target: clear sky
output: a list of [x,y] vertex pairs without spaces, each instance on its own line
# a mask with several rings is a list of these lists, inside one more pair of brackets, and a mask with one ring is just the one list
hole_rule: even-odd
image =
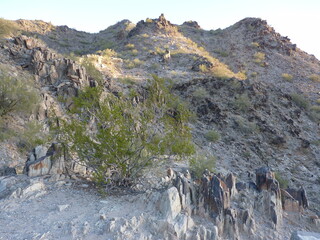
[[55,25],[67,25],[72,28],[79,30],[90,32],[97,32],[104,29],[113,24],[124,19],[128,19],[134,23],[147,18],[156,18],[163,12],[167,19],[176,24],[180,24],[188,20],[193,20],[198,22],[203,29],[214,29],[227,27],[246,17],[259,17],[266,20],[278,32],[284,36],[288,36],[298,47],[320,59],[320,0],[204,0],[158,0],[154,1],[150,0],[0,0],[0,17],[12,20],[21,19],[34,19],[47,21]]

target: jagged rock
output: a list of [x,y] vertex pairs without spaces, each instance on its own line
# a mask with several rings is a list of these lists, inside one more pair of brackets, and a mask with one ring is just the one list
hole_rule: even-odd
[[262,167],[256,170],[256,184],[259,190],[270,190],[279,191],[279,185],[275,179],[274,173],[267,167]]
[[171,187],[162,194],[159,204],[159,210],[160,212],[165,218],[170,219],[175,219],[177,215],[181,212],[181,206],[180,199],[178,191],[176,187]]
[[44,183],[43,183],[42,179],[31,179],[24,175],[17,175],[15,176],[10,176],[0,177],[0,199],[5,198],[11,197],[12,198],[18,198],[23,197],[28,198],[35,197],[39,196],[44,193],[45,187]]
[[187,21],[182,24],[196,29],[201,29],[200,24],[199,26],[198,22],[194,21]]
[[5,166],[3,167],[1,167],[0,170],[0,177],[2,176],[6,176],[17,175],[16,170],[16,169],[11,167]]
[[31,177],[45,175],[49,174],[53,175],[56,174],[60,175],[66,172],[65,165],[65,161],[66,157],[63,148],[60,144],[53,143],[49,149],[43,146],[37,146],[29,155],[24,170],[25,174]]
[[320,240],[320,233],[312,232],[300,231],[296,231],[292,233],[291,236],[290,240]]
[[208,70],[209,70],[214,67],[214,64],[208,60],[208,59],[204,57],[201,57],[197,59],[193,64],[191,69],[194,71],[198,72],[201,71],[201,66],[203,66]]
[[302,186],[301,188],[297,190],[295,189],[289,188],[285,190],[294,198],[294,199],[298,201],[299,205],[300,206],[304,208],[308,208],[309,205],[307,195],[305,190]]
[[295,212],[299,212],[301,209],[298,201],[291,196],[288,192],[282,189],[281,188],[281,193],[282,203],[283,209],[286,211]]

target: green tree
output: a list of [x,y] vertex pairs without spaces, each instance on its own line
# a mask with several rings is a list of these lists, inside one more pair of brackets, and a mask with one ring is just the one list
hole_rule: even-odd
[[195,150],[191,138],[191,134],[187,124],[191,114],[184,104],[175,96],[171,92],[164,79],[153,76],[143,94],[133,91],[127,96],[117,97],[113,94],[104,92],[101,88],[85,88],[74,100],[74,106],[72,120],[63,122],[61,132],[62,139],[72,152],[76,153],[78,159],[94,170],[93,180],[100,184],[114,184],[119,185],[130,184],[132,180],[138,177],[142,169],[156,161],[160,160],[169,155],[183,156],[193,154]]

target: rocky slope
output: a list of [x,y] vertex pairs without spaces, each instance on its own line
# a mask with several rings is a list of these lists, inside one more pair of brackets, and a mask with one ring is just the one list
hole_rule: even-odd
[[[275,190],[268,187],[262,193],[257,181],[257,189],[237,189],[233,186],[221,189],[228,195],[222,202],[223,207],[205,208],[198,202],[203,191],[189,178],[180,181],[192,184],[182,187],[169,175],[170,181],[165,176],[166,167],[160,167],[156,182],[162,177],[168,182],[165,193],[155,192],[136,196],[119,197],[122,203],[129,201],[128,209],[132,209],[134,205],[148,206],[147,217],[141,215],[139,208],[127,215],[113,216],[115,220],[105,218],[97,209],[103,208],[97,197],[93,195],[95,206],[82,211],[87,213],[95,211],[94,218],[81,217],[79,225],[75,224],[69,227],[59,223],[55,212],[58,208],[51,207],[54,230],[44,229],[28,234],[27,239],[56,239],[60,232],[67,232],[74,239],[98,239],[106,234],[112,239],[217,239],[248,239],[248,235],[255,239],[289,239],[290,233],[299,226],[299,230],[315,230],[319,229],[320,202],[320,180],[319,121],[320,63],[314,56],[306,54],[286,38],[277,33],[261,19],[245,19],[223,30],[205,31],[195,22],[186,22],[178,27],[160,15],[159,19],[148,19],[135,24],[124,20],[96,34],[80,32],[65,26],[56,26],[40,21],[16,21],[26,36],[10,38],[0,46],[0,64],[16,76],[26,72],[33,75],[42,100],[39,108],[29,117],[11,116],[12,121],[6,124],[10,127],[23,129],[27,120],[36,119],[47,129],[50,124],[50,116],[64,116],[64,112],[72,103],[72,98],[84,85],[96,85],[96,80],[78,61],[90,60],[103,75],[103,83],[106,90],[114,93],[142,87],[151,74],[173,80],[174,91],[182,97],[196,114],[197,118],[191,125],[195,142],[200,151],[217,157],[217,171],[225,175],[231,172],[237,177],[239,183],[252,181],[258,166],[268,166],[289,183],[289,188],[303,187],[308,197],[309,210],[303,210],[293,201],[293,209],[282,212],[281,208],[286,205],[278,185]],[[77,173],[85,174],[85,169],[65,162],[63,156],[52,158],[51,152],[38,147],[30,156],[25,171],[33,170],[33,176],[51,174],[51,180],[61,180],[57,184],[51,183],[42,184],[41,180],[35,180],[41,194],[31,199],[28,194],[15,196],[11,191],[1,203],[1,208],[7,211],[2,224],[9,224],[13,215],[21,211],[20,206],[32,207],[38,201],[50,205],[55,195],[64,196],[67,200],[53,203],[60,206],[70,205],[71,197],[60,188],[69,182],[66,178],[76,178]],[[27,159],[17,151],[18,146],[11,138],[1,142],[0,166],[8,165],[21,171]],[[175,214],[166,226],[163,222],[168,216],[152,218],[153,214],[161,213],[163,204],[166,208],[175,209],[163,214]],[[33,184],[23,176],[12,181],[25,182],[21,189],[27,188]],[[1,192],[9,187],[5,176],[1,181]],[[207,136],[211,132],[218,134],[220,138],[213,140]],[[10,235],[10,228],[3,239],[20,239]],[[196,200],[182,192],[182,189],[198,189],[188,191]],[[275,211],[280,224],[274,222],[271,212]],[[134,233],[137,228],[146,229],[141,235]],[[217,176],[222,185],[228,180],[221,176]],[[83,206],[84,202],[79,201],[75,205]],[[71,221],[78,221],[74,214]],[[82,190],[75,194],[85,195]],[[270,205],[278,209],[271,211]],[[242,202],[248,206],[238,206]],[[171,196],[163,201],[167,194]],[[258,206],[264,206],[265,212]],[[216,177],[209,176],[210,181]],[[110,200],[114,205],[116,200]],[[266,220],[260,215],[266,215]],[[206,220],[200,220],[204,215]],[[242,209],[249,211],[245,214]],[[34,218],[41,218],[41,214]],[[213,217],[212,212],[218,215]]]

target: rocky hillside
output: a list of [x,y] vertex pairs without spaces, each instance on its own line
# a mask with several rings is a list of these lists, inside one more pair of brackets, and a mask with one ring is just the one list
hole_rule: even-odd
[[[188,21],[181,25],[173,24],[162,15],[157,19],[147,19],[136,24],[124,20],[96,34],[80,32],[65,26],[56,26],[40,21],[17,20],[14,24],[18,30],[8,35],[0,43],[0,74],[8,79],[31,79],[30,91],[39,97],[39,104],[28,113],[14,112],[1,117],[0,125],[3,133],[0,137],[0,176],[11,172],[26,173],[30,176],[51,175],[54,181],[62,181],[69,186],[68,179],[76,179],[87,171],[81,166],[67,163],[55,146],[49,149],[37,145],[50,145],[54,140],[50,127],[55,116],[64,118],[72,103],[72,99],[85,86],[103,85],[106,91],[116,95],[135,89],[142,89],[153,73],[164,79],[170,79],[174,92],[188,104],[197,117],[189,124],[199,153],[216,157],[216,172],[222,175],[205,175],[211,184],[205,186],[194,183],[190,177],[183,178],[176,172],[166,177],[166,168],[170,167],[178,171],[184,171],[189,168],[187,161],[167,163],[159,168],[154,176],[152,187],[162,176],[169,200],[155,192],[142,196],[150,214],[165,205],[166,210],[163,214],[170,218],[169,225],[160,224],[163,229],[169,229],[164,237],[154,226],[161,220],[155,219],[145,222],[145,217],[136,213],[127,218],[123,215],[108,224],[108,234],[115,239],[217,239],[248,239],[248,235],[255,239],[288,239],[293,230],[319,230],[320,202],[320,61],[300,49],[286,37],[282,36],[261,19],[247,18],[227,28],[207,31],[202,29],[196,22]],[[18,175],[19,179],[11,180],[0,179],[0,200],[5,197],[4,208],[16,194],[29,197],[11,187],[21,178],[21,189],[28,189],[32,181]],[[94,231],[102,231],[99,224],[90,219],[94,225],[89,235],[82,233],[81,239],[98,239]],[[50,238],[43,231],[36,239],[55,239],[58,225]],[[256,169],[263,166],[265,177],[260,181],[256,174]],[[141,235],[132,234],[139,227],[147,230]],[[54,152],[59,152],[59,162],[50,157]],[[71,230],[73,240],[78,238],[77,230]],[[14,211],[19,211],[19,201],[15,201]],[[204,194],[212,188],[214,196]],[[270,180],[265,187],[260,187],[266,179]],[[135,196],[131,203],[138,202],[140,198]],[[29,155],[27,164],[25,155],[36,147]],[[9,218],[13,212],[7,212],[6,225]],[[44,187],[39,183],[42,197]],[[280,184],[274,187],[275,177]],[[266,219],[260,218],[261,213],[267,215]],[[260,205],[269,210],[261,211]],[[179,233],[179,226],[186,230]],[[302,202],[307,197],[308,205]],[[204,215],[207,222],[200,220]]]

